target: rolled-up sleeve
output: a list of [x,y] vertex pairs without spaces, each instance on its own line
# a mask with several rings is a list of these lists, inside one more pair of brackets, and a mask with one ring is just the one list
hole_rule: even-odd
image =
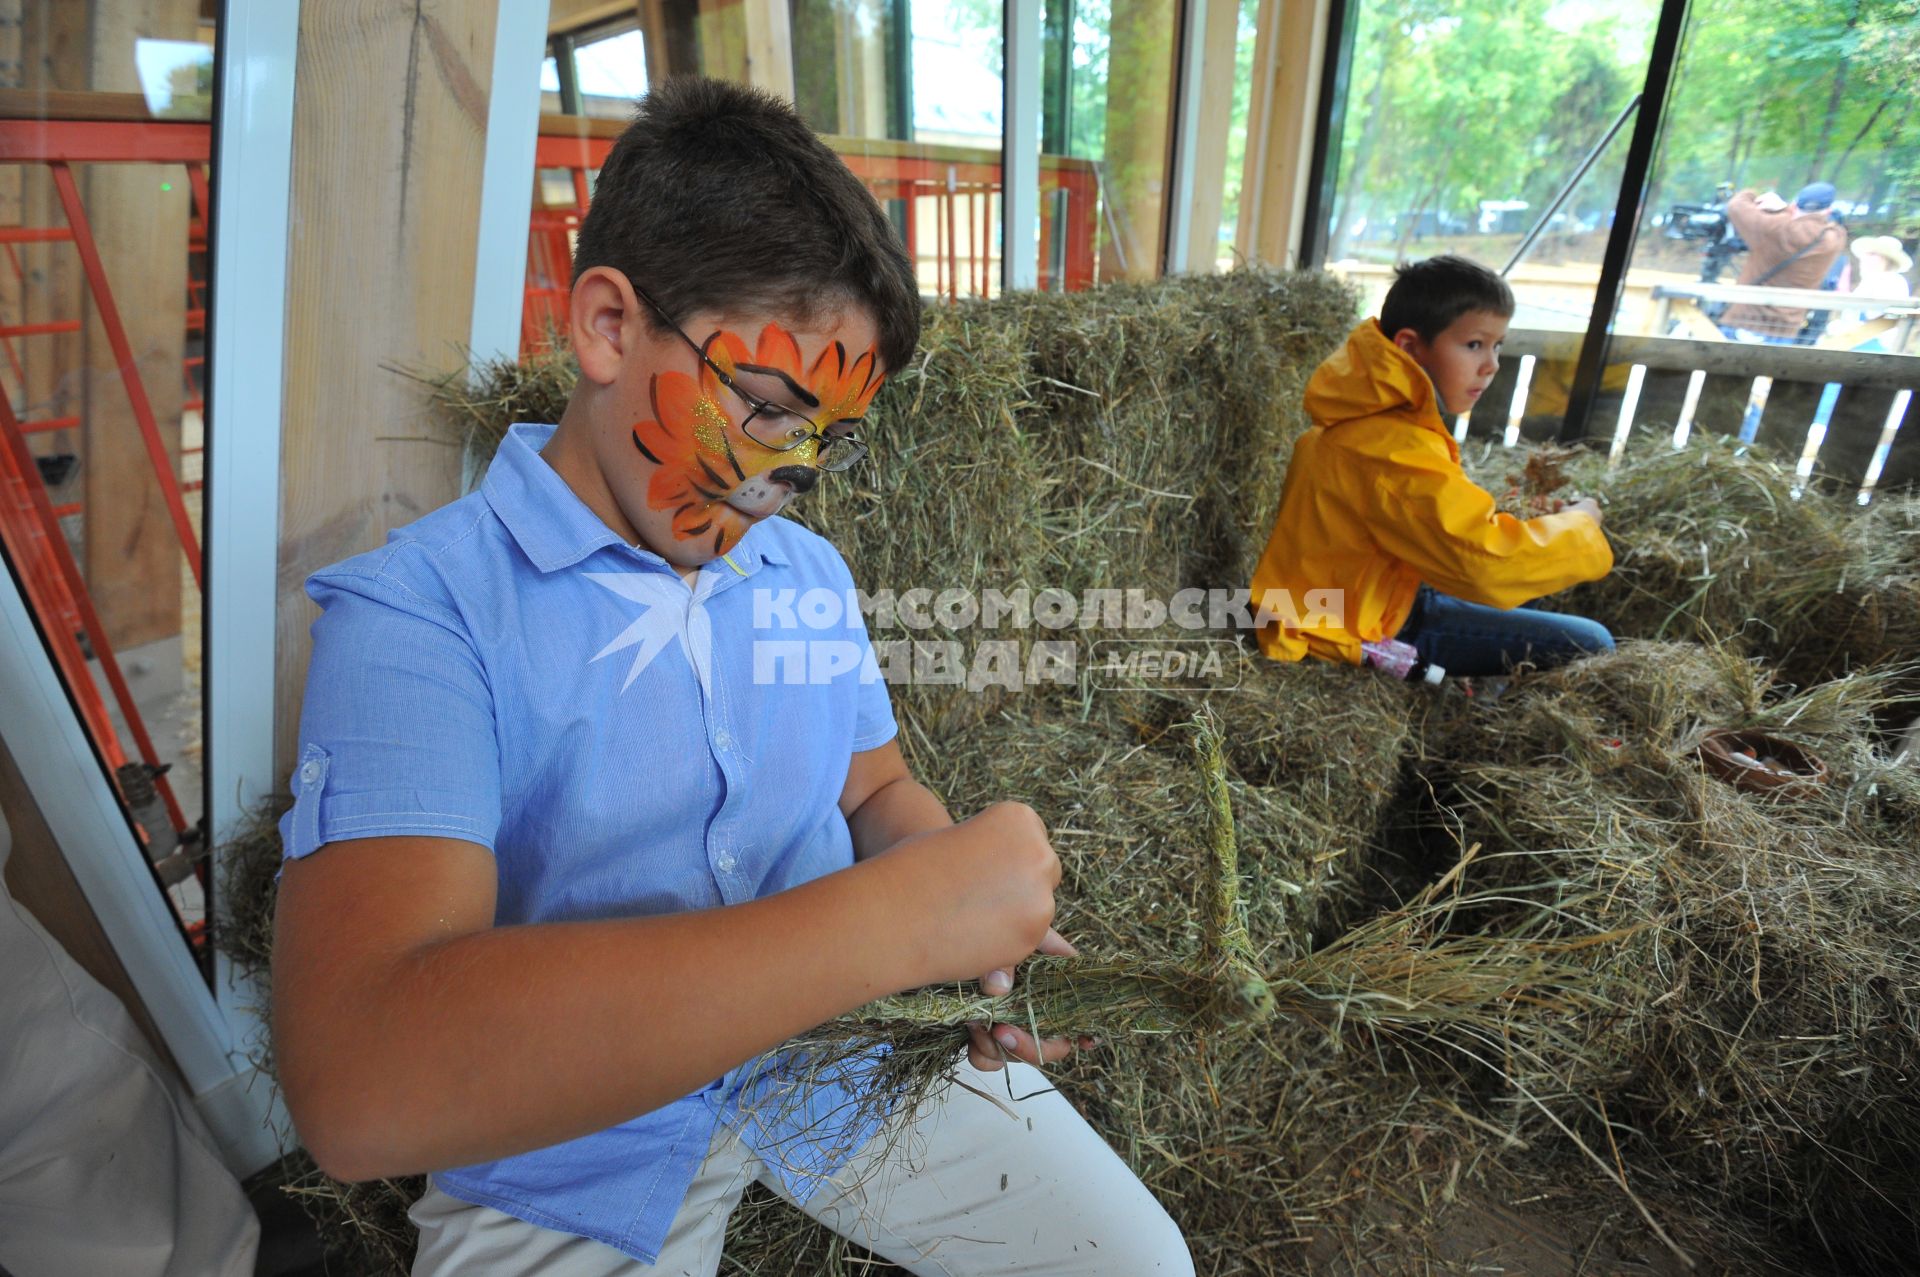
[[291,781],[294,804],[280,822],[284,852],[290,859],[306,856],[329,843],[361,838],[418,835],[455,838],[493,848],[501,817],[500,765],[493,699],[486,671],[460,616],[392,579],[377,575],[320,575],[309,580],[308,592],[324,611],[312,627],[313,649],[306,685],[297,757]]

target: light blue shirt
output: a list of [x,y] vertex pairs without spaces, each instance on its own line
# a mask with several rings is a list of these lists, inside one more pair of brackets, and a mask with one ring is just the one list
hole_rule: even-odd
[[[479,491],[391,534],[387,545],[312,575],[306,590],[319,605],[293,785],[296,803],[280,823],[287,856],[305,857],[332,841],[398,835],[448,836],[489,847],[498,862],[497,925],[653,915],[731,905],[776,893],[852,864],[850,829],[837,807],[853,754],[886,744],[897,731],[857,607],[848,568],[830,542],[778,516],[761,522],[688,585],[660,556],[622,543],[539,455],[554,428],[523,425],[510,430]],[[444,1193],[654,1260],[719,1122],[732,1124],[802,1200],[866,1135],[838,1117],[848,1097],[829,1086],[773,1117],[753,1103],[776,1083],[749,1065],[664,1108],[579,1140],[433,1176]],[[793,651],[825,654],[809,664]]]

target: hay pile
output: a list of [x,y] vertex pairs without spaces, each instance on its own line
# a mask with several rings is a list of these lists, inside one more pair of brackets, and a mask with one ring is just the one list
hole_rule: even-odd
[[[1859,675],[1798,692],[1777,690],[1762,667],[1723,650],[1627,643],[1616,654],[1522,681],[1491,706],[1461,701],[1426,733],[1424,772],[1435,788],[1434,817],[1449,844],[1463,838],[1485,846],[1469,878],[1480,891],[1503,893],[1507,904],[1480,908],[1479,924],[1494,933],[1548,916],[1561,938],[1631,934],[1588,951],[1605,1010],[1579,1015],[1580,1060],[1511,1058],[1506,1066],[1525,1128],[1543,1125],[1534,1100],[1552,1108],[1598,1149],[1612,1149],[1635,1189],[1686,1198],[1733,1244],[1877,1273],[1905,1266],[1920,1244],[1920,1091],[1920,773],[1887,757],[1871,726],[1890,693],[1890,675]],[[1816,752],[1831,769],[1831,781],[1804,798],[1756,797],[1707,774],[1696,750],[1709,729],[1762,727]]]
[[1920,654],[1920,497],[1882,492],[1866,510],[1812,482],[1802,491],[1790,458],[1776,460],[1725,437],[1697,434],[1679,451],[1657,430],[1638,435],[1611,471],[1597,452],[1554,468],[1547,485],[1531,482],[1513,453],[1467,451],[1484,485],[1498,494],[1512,480],[1522,501],[1563,478],[1568,489],[1601,499],[1617,563],[1609,577],[1560,595],[1548,605],[1601,619],[1618,635],[1727,644],[1768,659],[1784,679],[1801,686]]
[[[1046,819],[1065,868],[1059,924],[1088,960],[1034,970],[1040,1001],[1106,980],[1093,1009],[1107,1043],[1058,1071],[1057,1081],[1182,1223],[1204,1273],[1483,1270],[1481,1251],[1442,1246],[1476,1197],[1600,1208],[1561,1271],[1596,1261],[1671,1263],[1669,1246],[1751,1273],[1769,1250],[1876,1262],[1912,1251],[1912,1190],[1890,1153],[1920,1129],[1901,1088],[1915,1061],[1913,885],[1920,834],[1913,780],[1875,761],[1869,736],[1892,676],[1813,684],[1920,640],[1902,591],[1917,576],[1913,506],[1890,501],[1863,519],[1784,498],[1791,478],[1707,440],[1676,457],[1642,447],[1611,477],[1585,458],[1566,465],[1575,486],[1604,494],[1621,569],[1570,603],[1627,634],[1729,639],[1789,663],[1806,693],[1788,698],[1736,654],[1685,644],[1641,648],[1516,683],[1491,703],[1317,664],[1276,667],[1232,642],[1222,690],[1177,690],[1139,680],[1030,689],[896,686],[902,745],[919,776],[960,816],[1003,798],[1027,801]],[[1159,599],[1184,586],[1243,586],[1268,527],[1305,378],[1350,326],[1352,295],[1322,278],[1249,273],[936,308],[920,356],[875,401],[872,463],[824,485],[793,513],[839,545],[864,590],[1136,589]],[[1163,1004],[1140,1005],[1141,973],[1181,970],[1219,941],[1206,873],[1218,823],[1187,727],[1203,711],[1221,724],[1246,964],[1264,979],[1290,974],[1328,1010],[1246,1024],[1182,983]],[[1786,818],[1701,777],[1689,750],[1702,727],[1788,721],[1841,778],[1809,808]],[[730,1227],[727,1272],[827,1274],[887,1271],[777,1202],[752,1193]],[[557,419],[573,376],[563,355],[445,388],[481,463],[510,421]],[[305,1198],[331,1211],[352,1272],[395,1272],[404,1185],[329,1193],[319,1184]],[[1417,975],[1423,1031],[1369,1017],[1351,994]],[[969,1007],[897,1002],[880,1031],[896,1043]],[[1101,619],[1063,634],[1079,643],[1142,636]],[[875,640],[979,636],[872,626]],[[271,941],[254,925],[244,948],[257,961]],[[1345,993],[1322,979],[1347,962]],[[271,899],[259,873],[240,893]]]
[[[790,514],[836,543],[866,592],[960,591],[982,600],[985,591],[1134,589],[1163,602],[1182,586],[1245,588],[1272,517],[1289,441],[1305,424],[1299,406],[1305,379],[1346,334],[1356,304],[1350,290],[1329,276],[1251,271],[1110,286],[1085,294],[1032,293],[928,309],[919,355],[890,378],[870,408],[872,457],[858,469],[825,482]],[[483,366],[476,383],[445,380],[441,394],[482,464],[508,425],[521,420],[557,420],[576,375],[564,355],[547,355],[525,366]],[[985,717],[1005,698],[1001,691],[918,683],[895,688],[896,708],[916,731],[932,735]],[[1018,639],[1023,669],[1032,637],[1055,638],[1053,631],[919,630],[874,624],[874,641],[963,639],[970,654],[977,638]],[[1080,617],[1057,637],[1086,640],[1161,632],[1081,624]]]

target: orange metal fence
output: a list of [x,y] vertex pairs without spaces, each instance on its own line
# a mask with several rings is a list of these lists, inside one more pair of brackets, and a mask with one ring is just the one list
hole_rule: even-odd
[[[826,136],[848,166],[881,201],[903,201],[905,249],[933,294],[951,299],[997,292],[998,230],[1004,175],[997,150]],[[522,328],[523,350],[542,344],[550,330],[563,326],[569,293],[572,241],[590,201],[591,176],[607,158],[622,122],[544,115],[536,150],[536,178]],[[1042,155],[1040,171],[1041,242],[1040,288],[1079,291],[1094,283],[1099,184],[1092,162]],[[562,197],[549,199],[549,175],[559,175]],[[1057,268],[1051,247],[1060,240]]]

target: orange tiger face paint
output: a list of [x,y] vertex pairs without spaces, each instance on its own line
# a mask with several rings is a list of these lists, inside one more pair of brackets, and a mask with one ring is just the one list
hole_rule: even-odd
[[[702,362],[697,376],[675,371],[653,374],[648,389],[653,416],[632,427],[633,444],[654,467],[645,496],[651,509],[671,513],[671,533],[677,541],[699,544],[716,556],[726,554],[755,522],[772,514],[818,481],[817,442],[811,439],[783,452],[749,436],[745,427],[757,411]],[[708,358],[749,393],[802,415],[822,429],[849,428],[862,417],[883,380],[875,347],[850,358],[844,343],[830,341],[811,363],[804,362],[799,343],[787,328],[768,322],[751,351],[739,334],[723,329],[712,334],[703,345]],[[761,413],[761,431],[773,427],[806,428],[805,422],[791,416],[772,423]]]

